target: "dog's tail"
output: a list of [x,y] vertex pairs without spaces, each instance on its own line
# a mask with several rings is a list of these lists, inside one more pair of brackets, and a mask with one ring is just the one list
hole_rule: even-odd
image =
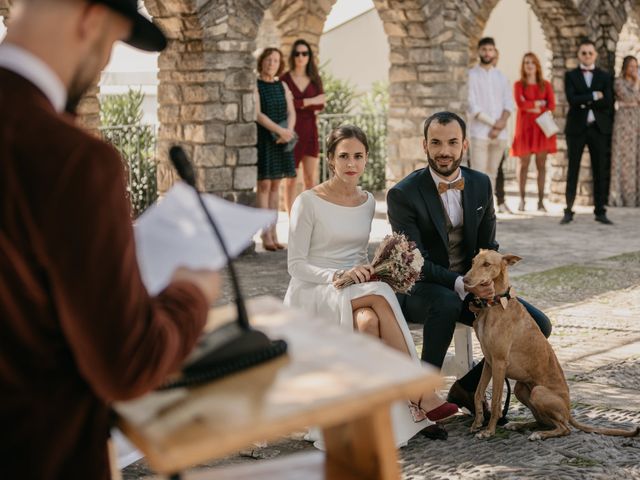
[[582,431],[589,433],[595,433],[614,436],[634,437],[640,434],[640,427],[630,430],[617,429],[611,428],[600,428],[586,425],[579,422],[572,417],[574,416],[570,416],[569,421],[572,426]]

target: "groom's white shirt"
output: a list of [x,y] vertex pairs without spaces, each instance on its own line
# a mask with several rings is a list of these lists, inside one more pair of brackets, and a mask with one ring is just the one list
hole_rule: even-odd
[[[442,201],[453,227],[461,226],[463,222],[462,192],[456,189],[449,189],[440,195]],[[440,182],[449,184],[458,180],[461,178],[461,169],[458,170],[458,175],[450,182],[445,180],[440,177],[429,167],[428,167],[437,189]],[[463,276],[458,276],[454,285],[454,289],[463,301],[467,293],[464,288]]]

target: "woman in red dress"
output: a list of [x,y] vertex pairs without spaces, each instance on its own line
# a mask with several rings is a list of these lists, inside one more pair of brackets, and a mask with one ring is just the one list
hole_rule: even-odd
[[[322,84],[312,49],[304,39],[298,39],[293,44],[289,58],[289,71],[280,79],[288,85],[293,95],[296,112],[296,121],[295,130],[299,138],[294,150],[294,156],[296,169],[302,164],[304,188],[306,190],[313,188],[316,184],[319,149],[316,114],[324,108],[325,99]],[[296,177],[285,180],[285,203],[289,213],[296,194]]]
[[534,53],[529,52],[524,55],[521,66],[521,79],[514,84],[514,97],[518,108],[515,134],[511,151],[511,155],[519,157],[518,179],[521,199],[518,210],[525,211],[525,191],[528,169],[531,155],[534,154],[538,173],[537,181],[538,189],[538,211],[547,212],[543,202],[547,154],[557,152],[556,135],[547,138],[535,120],[541,114],[548,110],[553,112],[555,108],[555,96],[550,82],[544,80],[539,59]]

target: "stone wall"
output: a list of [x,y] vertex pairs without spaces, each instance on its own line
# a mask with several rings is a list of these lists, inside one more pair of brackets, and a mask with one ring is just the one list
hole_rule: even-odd
[[1,19],[4,21],[5,25],[9,15],[10,7],[11,9],[12,0],[0,0],[0,17],[4,17]]
[[[167,158],[168,148],[175,143],[183,145],[197,164],[198,184],[203,190],[219,193],[235,201],[252,204],[256,175],[256,135],[254,94],[256,38],[268,28],[276,36],[286,55],[295,38],[306,38],[316,51],[325,20],[336,0],[145,0],[146,8],[169,37],[169,46],[159,59],[159,183],[162,192],[175,180]],[[475,46],[498,0],[373,0],[390,44],[390,96],[387,177],[391,184],[426,162],[422,147],[422,122],[434,111],[445,109],[465,113],[467,70],[475,59]],[[577,65],[576,51],[580,38],[587,36],[595,40],[600,54],[600,65],[609,69],[613,67],[620,34],[631,11],[640,9],[640,0],[527,0],[540,21],[552,53],[552,82],[558,102],[556,117],[562,128],[567,108],[563,87],[564,71]],[[560,134],[558,153],[552,162],[552,198],[562,200],[566,175],[565,140]],[[80,110],[82,123],[93,129],[98,125],[98,107],[95,88],[82,103]],[[587,202],[590,195],[589,170],[586,162],[581,172],[580,201]],[[0,15],[8,13],[9,0],[0,0]]]

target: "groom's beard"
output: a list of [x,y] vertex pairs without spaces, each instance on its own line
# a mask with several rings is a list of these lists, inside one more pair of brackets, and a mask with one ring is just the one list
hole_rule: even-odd
[[486,59],[481,56],[480,55],[479,59],[482,64],[487,65],[491,64],[493,62],[493,58]]
[[455,157],[449,156],[437,156],[436,158],[432,158],[427,151],[427,156],[429,165],[436,173],[443,177],[447,177],[453,174],[459,167],[462,161],[463,155],[464,154],[462,151],[458,159],[454,159],[450,166],[446,170],[442,168],[437,164],[436,159],[452,159]]

